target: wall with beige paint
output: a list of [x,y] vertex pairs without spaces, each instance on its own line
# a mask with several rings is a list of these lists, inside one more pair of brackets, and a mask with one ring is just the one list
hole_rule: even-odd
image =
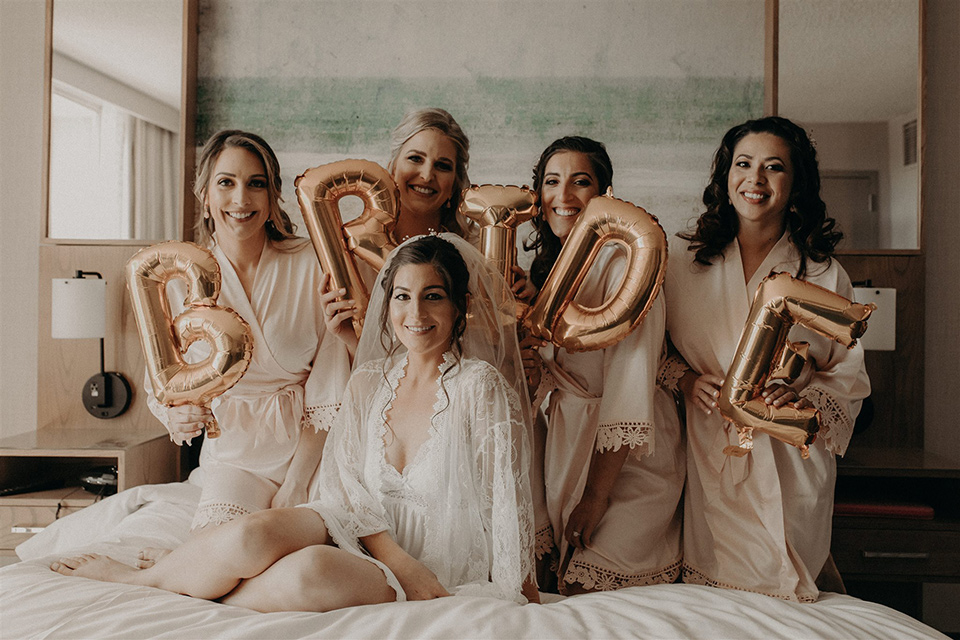
[[41,0],[0,0],[0,437],[35,430],[37,421],[37,352],[38,322],[39,241],[40,231],[45,5]]

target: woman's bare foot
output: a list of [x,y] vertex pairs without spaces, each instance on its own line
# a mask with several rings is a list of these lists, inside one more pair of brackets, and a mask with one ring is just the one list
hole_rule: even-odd
[[50,565],[51,570],[67,576],[75,576],[88,578],[101,581],[116,582],[130,584],[142,584],[138,577],[140,570],[115,560],[109,557],[96,554],[84,554],[74,557],[64,557]]
[[137,566],[138,569],[145,569],[151,567],[159,560],[170,553],[171,549],[151,547],[147,547],[142,549],[141,549],[138,555]]

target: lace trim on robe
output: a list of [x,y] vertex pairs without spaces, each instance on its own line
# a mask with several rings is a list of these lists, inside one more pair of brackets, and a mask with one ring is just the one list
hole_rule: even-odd
[[631,450],[631,455],[639,459],[643,456],[653,452],[654,438],[654,425],[648,422],[637,422],[631,423],[619,422],[614,424],[601,424],[598,428],[595,447],[596,451],[603,452],[608,450],[617,451],[626,444]]
[[[494,476],[490,493],[481,497],[485,507],[491,510],[489,525],[492,532],[493,550],[489,575],[501,598],[518,601],[514,595],[504,590],[504,585],[519,584],[535,574],[532,549],[535,553],[536,538],[534,531],[533,508],[528,495],[516,495],[517,488],[523,486],[524,480],[515,464],[492,464]],[[512,421],[497,421],[484,436],[479,451],[486,451],[491,461],[505,455],[514,460],[517,455],[511,431],[516,428],[523,429],[525,425],[512,425]],[[497,514],[497,505],[506,505],[515,501],[517,509],[516,529],[519,534],[518,540],[511,540],[510,536],[496,535],[499,530],[514,531],[514,522],[505,522]],[[519,400],[516,394],[507,392],[511,415],[520,415]],[[480,575],[488,571],[485,564],[468,562],[473,568],[473,575]],[[480,375],[496,380],[503,380],[491,366]],[[519,558],[519,565],[501,560],[509,557]],[[478,531],[476,544],[483,544],[482,537]],[[483,591],[478,591],[476,595],[484,595]],[[514,548],[516,541],[520,547]]]
[[340,403],[329,404],[310,406],[305,406],[301,426],[302,428],[313,427],[315,432],[328,431],[333,423],[340,407]]
[[562,581],[568,584],[580,583],[585,589],[603,591],[615,590],[635,586],[644,586],[656,584],[670,584],[676,581],[680,574],[681,564],[679,560],[667,566],[656,570],[635,574],[631,574],[612,571],[584,561],[577,558],[573,558]]
[[854,424],[843,405],[838,401],[825,389],[814,386],[808,386],[799,395],[809,401],[821,412],[821,424],[818,437],[822,438],[827,449],[837,455],[844,455],[853,433]]
[[677,392],[679,381],[690,368],[684,360],[679,355],[673,354],[666,358],[658,370],[656,382],[659,387],[671,392]]
[[191,527],[191,531],[210,525],[217,526],[238,518],[251,512],[251,511],[239,505],[228,503],[210,503],[199,506],[195,514]]
[[749,589],[727,583],[717,581],[707,577],[704,573],[684,563],[682,568],[683,570],[683,583],[692,584],[756,593],[788,601],[798,601],[802,603],[812,603],[817,601],[818,596],[808,596],[776,594],[757,590]]
[[552,553],[555,546],[552,524],[548,523],[535,532],[535,556],[538,561]]
[[541,374],[540,383],[536,389],[532,405],[535,410],[542,406],[548,395],[554,390],[558,388],[558,384],[556,379],[550,370],[541,364]]

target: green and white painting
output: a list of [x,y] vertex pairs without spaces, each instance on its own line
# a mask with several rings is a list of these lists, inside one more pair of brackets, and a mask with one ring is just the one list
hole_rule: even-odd
[[470,179],[476,183],[529,184],[532,167],[544,147],[558,137],[577,133],[605,142],[613,159],[615,194],[658,215],[669,234],[680,229],[698,213],[713,154],[725,129],[763,112],[764,0],[203,0],[200,6],[197,138],[201,141],[220,128],[243,128],[260,134],[275,148],[282,163],[287,212],[299,220],[292,180],[309,167],[346,158],[363,158],[387,164],[390,132],[407,110],[428,106],[443,107],[453,114],[471,139]]

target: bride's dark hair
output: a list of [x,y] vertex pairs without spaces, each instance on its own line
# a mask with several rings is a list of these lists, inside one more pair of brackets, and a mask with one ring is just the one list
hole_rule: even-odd
[[398,345],[389,345],[390,325],[390,300],[397,272],[401,267],[409,265],[429,264],[434,268],[443,281],[444,290],[457,311],[457,317],[454,322],[451,345],[458,360],[462,353],[462,339],[466,326],[466,316],[468,301],[468,284],[470,275],[464,259],[453,244],[439,236],[428,235],[405,244],[396,250],[383,276],[380,280],[387,303],[383,305],[379,319],[381,344],[391,353]]

